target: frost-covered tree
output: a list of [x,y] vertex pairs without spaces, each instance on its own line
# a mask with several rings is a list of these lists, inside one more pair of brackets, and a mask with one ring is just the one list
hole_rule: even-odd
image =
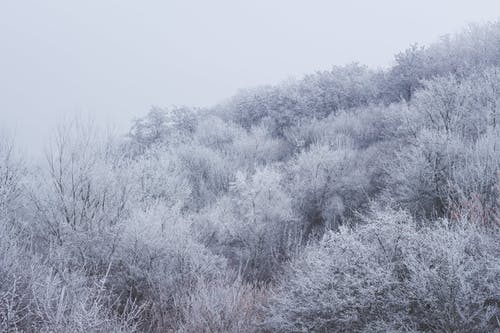
[[130,191],[129,197],[133,204],[139,206],[146,207],[160,202],[168,207],[175,207],[180,210],[188,204],[191,193],[191,188],[186,171],[179,156],[173,151],[169,149],[165,150],[154,146],[142,155],[134,159],[127,160],[128,165],[125,172],[130,184]]
[[191,188],[191,192],[188,205],[190,209],[196,210],[201,208],[210,203],[214,202],[218,196],[226,193],[229,189],[229,185],[234,176],[235,171],[230,160],[226,159],[222,154],[203,146],[189,144],[178,147],[176,151]]
[[498,169],[498,146],[499,134],[495,123],[498,95],[496,88],[495,69],[473,73],[469,78],[444,77],[425,82],[422,90],[417,92],[410,106],[413,121],[408,128],[407,146],[397,149],[393,159],[384,162],[387,175],[386,191],[391,199],[419,216],[429,216],[435,214],[449,217],[471,200],[479,200],[486,211],[493,212],[497,209],[495,201],[491,199],[494,195],[492,190],[496,181]]
[[165,109],[153,107],[145,117],[136,119],[133,124],[129,134],[131,148],[137,152],[141,152],[153,145],[172,144],[177,144],[188,139],[191,134],[195,131],[197,124],[197,110],[186,107],[173,107],[169,109]]
[[292,208],[292,202],[281,183],[282,177],[278,171],[268,168],[259,169],[251,176],[247,176],[241,173],[237,174],[235,181],[231,185],[231,192],[235,224],[227,226],[229,232],[228,237],[240,243],[241,248],[236,247],[243,274],[247,279],[263,281],[270,280],[283,261],[290,259],[294,249],[292,244],[296,241],[297,233],[297,227]]
[[416,90],[421,87],[421,80],[427,78],[428,76],[426,64],[428,61],[426,52],[424,48],[414,44],[404,51],[399,53],[395,57],[395,65],[390,70],[388,74],[389,90],[388,94],[392,95],[392,100],[403,99],[407,101],[411,99]]
[[294,262],[275,290],[267,307],[267,327],[274,332],[486,332],[494,332],[500,328],[498,320],[500,315],[499,296],[500,266],[497,258],[498,244],[495,240],[498,230],[484,230],[463,221],[457,224],[443,221],[431,227],[420,227],[404,212],[385,212],[377,213],[356,229],[341,228],[339,233],[329,232],[320,243],[309,246],[300,259]]
[[89,274],[103,274],[115,250],[121,222],[128,213],[128,204],[129,186],[120,170],[120,165],[114,164],[115,158],[111,148],[107,147],[106,140],[99,138],[96,128],[91,125],[79,123],[73,123],[60,129],[55,137],[52,145],[47,152],[47,166],[36,174],[30,193],[37,234],[43,241],[43,248],[48,249],[52,246],[60,247],[72,255],[65,258],[70,266],[74,265],[89,271]]
[[18,155],[12,142],[6,135],[0,133],[0,214],[5,217],[6,217],[18,210],[22,205],[24,192],[23,187],[23,182],[27,174],[27,169],[24,163]]
[[116,293],[120,298],[119,308],[126,306],[127,299],[132,299],[145,310],[141,315],[141,330],[148,332],[161,332],[167,329],[174,329],[184,321],[182,310],[188,301],[191,293],[195,293],[197,284],[209,283],[213,280],[221,278],[226,270],[226,263],[225,259],[211,252],[197,240],[197,232],[178,210],[166,206],[160,203],[149,207],[145,210],[135,210],[126,221],[115,256],[108,288]]
[[313,234],[321,234],[325,229],[336,228],[341,224],[344,218],[355,213],[366,200],[364,190],[367,184],[367,180],[363,169],[357,166],[356,152],[348,147],[341,146],[337,147],[332,147],[324,146],[314,146],[309,150],[299,155],[289,169],[290,179],[290,190],[293,195],[293,206],[303,221],[303,234],[306,238]]
[[[297,249],[300,229],[292,208],[291,197],[287,194],[282,182],[282,175],[277,169],[270,167],[261,167],[253,174],[239,172],[231,184],[230,192],[212,206],[199,213],[196,225],[203,230],[205,244],[216,252],[221,254],[227,258],[230,265],[239,272],[246,281],[267,281],[272,280],[282,263],[291,259]],[[206,226],[211,223],[211,227]]]

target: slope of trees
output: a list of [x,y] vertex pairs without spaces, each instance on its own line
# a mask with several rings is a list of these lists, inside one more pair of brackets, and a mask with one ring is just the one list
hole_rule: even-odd
[[32,166],[19,155],[7,137],[0,140],[0,331],[13,332],[472,332],[500,332],[500,22],[471,27],[427,47],[412,46],[396,56],[393,67],[376,71],[356,63],[309,75],[299,80],[245,90],[212,108],[156,108],[134,122],[127,137],[108,138],[93,126],[73,122],[58,130],[47,152],[45,165]]

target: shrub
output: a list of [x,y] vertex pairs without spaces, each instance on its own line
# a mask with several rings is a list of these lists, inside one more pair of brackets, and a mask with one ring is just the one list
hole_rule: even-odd
[[293,263],[272,296],[267,311],[268,315],[267,326],[274,332],[371,332],[375,331],[442,332],[492,332],[499,329],[500,303],[500,266],[498,260],[498,230],[483,230],[464,221],[451,224],[447,221],[437,221],[433,226],[419,227],[405,212],[377,212],[364,224],[353,230],[342,227],[339,233],[328,233],[319,244],[311,245],[300,259]]
[[222,279],[208,284],[204,283],[197,286],[196,290],[189,295],[186,306],[183,311],[185,322],[180,326],[179,333],[207,333],[211,332],[230,333],[258,333],[258,323],[262,320],[261,305],[266,296],[264,291],[260,288],[242,283],[238,278],[232,282]]
[[62,262],[55,264],[43,259],[26,246],[25,234],[20,234],[17,230],[0,218],[0,232],[2,236],[0,240],[0,330],[6,332],[137,332],[136,328],[142,309],[129,299],[126,306],[119,311],[113,310],[113,304],[118,300],[104,288],[107,276],[102,278],[88,279],[86,272],[78,269],[70,269]]

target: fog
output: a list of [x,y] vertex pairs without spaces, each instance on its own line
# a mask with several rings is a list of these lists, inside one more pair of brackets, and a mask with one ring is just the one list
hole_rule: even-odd
[[0,332],[242,333],[351,332],[475,333],[500,332],[500,40],[500,1],[355,1],[224,1],[33,0],[0,0],[0,309]]
[[38,154],[55,125],[67,118],[78,116],[89,117],[118,131],[126,131],[132,119],[144,115],[151,106],[186,105],[209,106],[232,94],[240,88],[278,82],[287,78],[356,61],[375,67],[390,66],[394,53],[407,47],[410,41],[426,44],[435,40],[444,33],[456,31],[467,23],[494,20],[500,12],[500,1],[405,1],[391,0],[375,1],[120,1],[75,1],[55,0],[39,1],[3,0],[0,4],[0,128],[7,129],[21,147],[31,154]]

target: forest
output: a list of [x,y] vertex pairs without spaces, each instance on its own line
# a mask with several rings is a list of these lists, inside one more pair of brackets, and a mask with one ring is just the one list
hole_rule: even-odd
[[414,45],[395,55],[392,66],[378,70],[356,63],[321,71],[275,85],[245,89],[214,106],[203,108],[184,106],[154,107],[144,117],[134,120],[127,135],[112,135],[91,122],[71,121],[56,128],[42,163],[35,163],[19,152],[13,139],[3,134],[0,140],[0,332],[81,332],[276,333],[421,332],[474,333],[500,332],[500,21],[468,26],[427,46]]

